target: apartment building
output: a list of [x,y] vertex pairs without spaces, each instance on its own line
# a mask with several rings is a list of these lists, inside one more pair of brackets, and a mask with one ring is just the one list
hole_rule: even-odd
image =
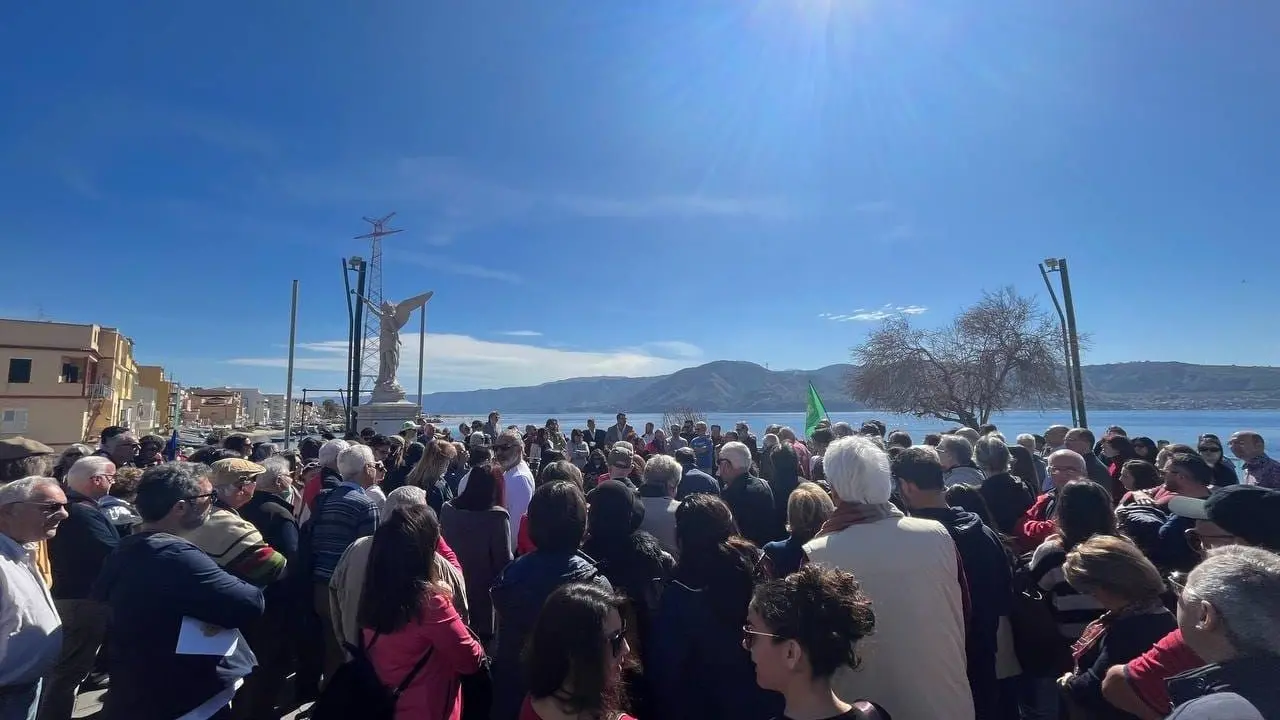
[[187,392],[183,402],[183,421],[206,426],[240,426],[243,420],[243,400],[239,391],[224,389],[191,388]]
[[133,341],[115,329],[96,325],[0,319],[0,371],[4,372],[4,382],[0,386],[0,437],[26,436],[60,449],[70,444],[94,439],[104,427],[131,421],[136,408],[132,403],[138,372],[133,356]]
[[173,425],[172,411],[176,407],[181,407],[181,386],[166,375],[164,367],[144,365],[138,368],[139,377],[138,385],[155,390],[155,418],[154,426],[158,428],[172,429]]

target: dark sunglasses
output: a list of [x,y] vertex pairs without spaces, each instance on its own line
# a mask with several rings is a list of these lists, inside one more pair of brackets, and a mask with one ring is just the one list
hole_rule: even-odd
[[18,504],[32,505],[38,508],[43,515],[51,516],[60,511],[65,511],[69,507],[69,503],[33,501],[18,501]]
[[193,501],[203,499],[213,499],[217,497],[216,492],[210,491],[212,492],[197,495],[180,497],[180,500]]
[[1208,453],[1217,453],[1221,454],[1223,451],[1221,447],[1215,446],[1203,446],[1197,449],[1201,454]]

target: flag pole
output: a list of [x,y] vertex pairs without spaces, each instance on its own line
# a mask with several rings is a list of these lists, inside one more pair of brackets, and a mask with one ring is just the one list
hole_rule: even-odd
[[293,383],[295,356],[296,328],[296,320],[298,297],[299,281],[295,279],[292,283],[291,312],[290,317],[289,345],[285,401],[285,429],[284,450],[290,449],[291,435]]

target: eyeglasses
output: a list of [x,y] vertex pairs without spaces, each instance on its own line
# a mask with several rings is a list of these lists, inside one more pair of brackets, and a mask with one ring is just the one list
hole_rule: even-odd
[[203,499],[214,499],[218,495],[212,491],[207,493],[189,496],[183,496],[179,500],[192,501]]
[[107,480],[108,482],[113,483],[115,482],[117,475],[116,473],[106,474],[105,473],[94,476],[97,478],[102,478]]
[[742,640],[742,645],[745,650],[751,650],[755,637],[767,637],[777,639],[785,639],[778,635],[756,631],[749,625],[743,625],[742,628],[743,635]]
[[1213,541],[1230,541],[1234,539],[1234,536],[1228,533],[1219,533],[1209,534],[1201,533],[1193,529],[1188,529],[1183,533],[1188,546],[1198,553],[1203,554],[1209,549],[1219,545]]
[[625,621],[620,629],[606,636],[612,654],[615,658],[621,655],[627,629]]
[[1181,597],[1185,589],[1185,584],[1186,578],[1185,574],[1179,573],[1174,573],[1167,577],[1166,580],[1169,587],[1177,597]]
[[237,488],[243,489],[258,482],[260,476],[254,475],[248,477],[240,478],[234,483]]
[[69,503],[63,503],[48,501],[17,501],[9,504],[18,504],[31,505],[37,507],[42,514],[46,516],[52,516],[60,511],[64,511],[69,507]]
[[1222,448],[1218,447],[1202,447],[1197,450],[1202,454],[1212,453],[1222,454]]

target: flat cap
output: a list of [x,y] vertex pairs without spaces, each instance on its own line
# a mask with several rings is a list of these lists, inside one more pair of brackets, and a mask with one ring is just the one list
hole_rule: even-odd
[[0,439],[0,461],[18,460],[37,455],[51,455],[56,452],[50,447],[37,441],[22,437]]

